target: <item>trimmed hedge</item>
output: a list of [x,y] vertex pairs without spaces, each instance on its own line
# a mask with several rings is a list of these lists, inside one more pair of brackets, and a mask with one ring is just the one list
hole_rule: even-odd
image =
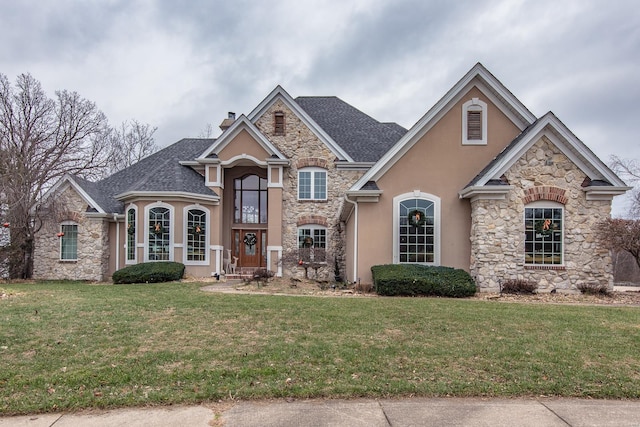
[[179,280],[183,277],[185,269],[185,265],[177,262],[149,262],[129,266],[114,272],[112,279],[115,284],[146,283],[154,283],[174,281]]
[[379,265],[371,267],[374,283],[375,292],[380,295],[387,296],[430,296],[453,297],[459,298],[473,296],[476,292],[476,286],[471,276],[464,270],[438,266],[438,267],[415,264],[391,264],[387,265]]

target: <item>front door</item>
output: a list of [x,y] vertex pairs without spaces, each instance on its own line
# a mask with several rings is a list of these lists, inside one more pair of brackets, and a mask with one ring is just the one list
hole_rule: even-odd
[[234,230],[234,247],[233,251],[238,258],[238,267],[264,268],[266,265],[266,230],[250,229],[246,230]]

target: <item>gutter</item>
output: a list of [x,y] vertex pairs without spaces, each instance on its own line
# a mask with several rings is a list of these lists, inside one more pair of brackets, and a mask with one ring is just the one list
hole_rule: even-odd
[[358,273],[357,267],[358,257],[358,204],[356,201],[350,200],[346,193],[344,196],[345,201],[354,205],[354,216],[355,214],[354,223],[354,243],[353,258],[354,256],[353,265],[353,282],[355,283],[358,277],[357,273]]
[[119,264],[120,242],[120,225],[117,218],[118,214],[114,213],[113,218],[116,224],[116,242],[115,267],[115,271],[119,270]]

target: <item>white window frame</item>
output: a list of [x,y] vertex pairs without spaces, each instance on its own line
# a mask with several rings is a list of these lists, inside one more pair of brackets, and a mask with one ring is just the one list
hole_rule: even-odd
[[438,196],[428,193],[422,192],[416,189],[412,192],[401,194],[393,198],[393,264],[400,264],[400,207],[400,203],[407,200],[416,199],[426,200],[433,203],[434,207],[434,261],[423,263],[413,263],[417,264],[441,266],[441,200]]
[[[540,200],[529,203],[524,206],[523,216],[523,220],[522,224],[525,232],[523,243],[522,253],[524,266],[532,268],[558,268],[565,267],[565,254],[566,250],[565,245],[565,205],[557,202],[546,200]],[[526,262],[526,214],[526,209],[560,209],[562,213],[562,218],[561,238],[560,242],[561,246],[560,256],[562,261],[558,264],[548,263],[530,263]]]
[[297,247],[300,248],[299,238],[300,236],[300,230],[310,230],[312,235],[315,230],[324,230],[325,234],[325,247],[322,249],[328,250],[329,242],[328,228],[324,226],[316,224],[304,224],[297,227],[296,237],[297,241]]
[[[306,167],[298,170],[298,183],[297,194],[298,200],[303,201],[323,201],[327,200],[329,187],[327,170],[322,168],[316,167]],[[303,173],[310,173],[311,181],[310,198],[301,198],[300,195],[301,188],[300,187],[300,175]],[[315,175],[319,172],[324,173],[325,181],[324,198],[316,197],[315,184]]]
[[[190,205],[183,208],[183,234],[184,238],[183,251],[183,263],[186,265],[209,265],[210,261],[210,253],[209,249],[210,245],[210,224],[211,215],[209,209],[206,208],[200,205]],[[199,210],[204,212],[206,217],[205,222],[205,261],[198,261],[188,260],[188,212],[192,210]]]
[[62,258],[62,243],[65,236],[59,236],[59,261],[64,262],[73,262],[78,261],[78,256],[79,250],[78,246],[79,238],[78,239],[80,231],[78,222],[67,220],[61,222],[59,232],[63,234],[63,226],[76,226],[76,243],[75,241],[76,249],[75,258]]
[[[125,214],[125,243],[124,247],[125,251],[125,264],[137,264],[137,236],[139,231],[137,225],[138,221],[139,223],[138,209],[137,205],[132,204],[127,207]],[[128,215],[129,211],[133,209],[135,217],[134,224],[134,230],[133,237],[134,235],[133,256],[133,260],[128,260],[129,243],[128,220],[129,222]]]
[[[146,205],[144,211],[144,231],[143,229],[144,237],[144,262],[151,262],[174,261],[174,237],[175,233],[174,232],[175,211],[174,206],[161,202]],[[169,220],[170,225],[169,228],[169,260],[149,260],[149,226],[150,228],[149,214],[150,210],[157,207],[168,208],[170,217]]]
[[[462,105],[462,145],[487,145],[488,141],[487,132],[487,121],[488,123],[487,104],[478,98],[473,98]],[[482,139],[468,139],[468,111],[480,111],[481,113]]]

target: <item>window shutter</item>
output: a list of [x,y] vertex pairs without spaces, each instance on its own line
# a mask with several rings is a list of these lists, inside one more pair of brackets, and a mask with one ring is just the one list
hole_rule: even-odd
[[482,111],[467,111],[467,140],[482,140]]

